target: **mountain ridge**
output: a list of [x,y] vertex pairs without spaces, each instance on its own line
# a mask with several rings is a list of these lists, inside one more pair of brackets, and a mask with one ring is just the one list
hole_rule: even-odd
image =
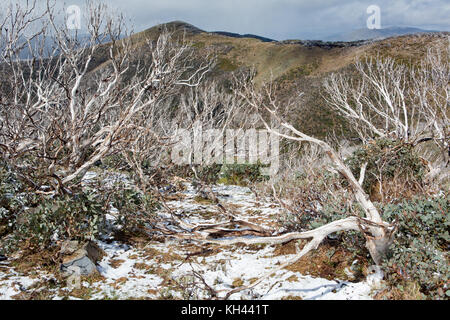
[[[212,32],[208,32],[187,23],[176,21],[165,24],[161,24],[132,35],[133,46],[136,50],[145,49],[147,43],[146,39],[156,40],[161,32],[165,30],[172,32],[174,39],[181,38],[193,49],[193,57],[203,58],[214,52],[218,63],[208,76],[224,82],[233,73],[253,69],[257,72],[254,81],[259,85],[273,78],[280,86],[280,94],[286,97],[291,96],[295,91],[304,92],[304,101],[297,111],[290,114],[293,123],[303,128],[305,133],[321,137],[325,136],[332,130],[341,130],[342,122],[327,107],[321,98],[323,94],[322,84],[325,78],[332,72],[345,72],[352,69],[352,65],[356,60],[366,57],[389,57],[400,63],[409,65],[417,63],[425,56],[428,49],[435,46],[445,48],[448,44],[447,36],[450,32],[430,33],[415,35],[405,35],[378,40],[369,40],[349,42],[331,42],[307,40],[264,41],[254,37],[244,37],[244,35]],[[107,57],[97,57],[96,62],[107,63]],[[95,69],[101,68],[100,64]]]
[[372,29],[364,28],[353,30],[349,32],[340,33],[328,36],[323,39],[330,41],[346,41],[371,40],[375,39],[380,40],[388,38],[397,36],[418,34],[433,33],[442,32],[435,30],[427,30],[415,27],[407,27],[391,26],[386,28],[376,29]]
[[390,26],[379,29],[374,29],[362,28],[340,33],[334,34],[316,39],[291,39],[277,40],[264,36],[254,34],[246,33],[243,34],[221,30],[217,31],[207,31],[199,28],[187,22],[180,20],[176,20],[160,24],[142,31],[145,32],[150,29],[157,28],[166,28],[178,30],[185,30],[186,32],[197,33],[195,34],[203,33],[216,34],[236,38],[251,38],[260,40],[264,42],[277,42],[300,41],[344,42],[355,42],[367,40],[381,40],[391,37],[407,35],[445,32],[445,31],[422,29],[422,28],[407,26]]

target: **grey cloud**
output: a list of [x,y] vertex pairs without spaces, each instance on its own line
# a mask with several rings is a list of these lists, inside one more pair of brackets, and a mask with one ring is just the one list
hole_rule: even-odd
[[[344,0],[226,0],[219,1],[201,0],[111,0],[106,2],[109,7],[125,14],[131,21],[137,32],[157,24],[175,20],[183,20],[207,31],[227,31],[241,33],[251,33],[280,40],[284,39],[319,38],[336,33],[344,32],[365,27],[368,16],[366,10],[368,6],[374,4],[379,6],[381,10],[381,20],[382,26],[412,26],[450,31],[450,2],[446,0]],[[66,0],[66,5],[83,5],[84,0]]]

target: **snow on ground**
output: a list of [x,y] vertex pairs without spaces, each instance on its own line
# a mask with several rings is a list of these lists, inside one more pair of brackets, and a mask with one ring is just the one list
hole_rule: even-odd
[[[194,278],[193,271],[202,276],[208,285],[219,291],[221,296],[232,289],[236,281],[240,281],[240,285],[247,284],[273,270],[293,255],[274,255],[274,246],[263,246],[259,249],[250,250],[244,246],[217,247],[211,254],[203,256],[193,256],[187,261],[187,255],[201,248],[200,244],[192,242],[168,239],[164,242],[150,241],[142,246],[134,248],[116,241],[110,243],[99,241],[99,246],[105,251],[106,255],[97,267],[102,279],[89,283],[83,280],[82,287],[88,289],[88,294],[82,297],[89,299],[185,298],[189,297],[198,299],[207,298],[207,290],[190,289],[189,284]],[[371,299],[371,280],[355,283],[338,280],[332,281],[282,269],[252,289],[233,294],[230,299],[281,299],[287,297],[299,297],[303,299]],[[271,227],[276,216],[280,213],[280,209],[267,199],[256,199],[253,193],[246,187],[218,185],[213,188],[220,201],[239,218]],[[213,204],[196,200],[196,193],[192,185],[187,185],[178,200],[167,201],[169,207],[183,217],[185,221],[192,224],[218,222],[225,220]],[[26,275],[19,275],[9,268],[0,266],[0,299],[9,299],[21,292],[26,292],[28,288],[38,281],[39,277],[31,278]],[[77,298],[66,288],[52,291],[52,299],[73,299]],[[187,289],[196,294],[188,296],[174,284],[184,284]],[[160,215],[167,215],[167,212],[161,211]]]
[[11,300],[14,296],[27,289],[40,279],[36,278],[33,279],[27,276],[19,275],[12,270],[6,267],[2,267],[5,265],[0,265],[0,300]]

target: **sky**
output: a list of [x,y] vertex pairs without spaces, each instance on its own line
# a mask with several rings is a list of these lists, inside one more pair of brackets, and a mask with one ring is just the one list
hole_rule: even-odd
[[[178,20],[184,21],[206,31],[225,31],[243,34],[250,33],[278,40],[295,39],[321,39],[325,37],[367,27],[367,20],[371,14],[367,14],[367,8],[371,5],[377,5],[380,9],[380,20],[382,28],[390,26],[404,26],[417,27],[429,30],[450,31],[450,0],[365,0],[359,1],[347,0],[189,0],[110,0],[102,2],[108,3],[108,7],[124,14],[128,19],[134,31],[140,31],[158,24]],[[83,8],[85,0],[65,0],[65,6],[77,5]],[[57,1],[60,6],[64,1]]]

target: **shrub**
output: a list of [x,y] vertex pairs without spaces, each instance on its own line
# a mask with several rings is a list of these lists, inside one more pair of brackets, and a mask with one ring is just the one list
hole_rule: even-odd
[[221,168],[219,175],[218,183],[237,185],[246,186],[252,183],[264,181],[268,179],[266,176],[261,175],[261,170],[264,166],[259,162],[255,164],[224,164]]
[[[342,185],[341,181],[336,174],[330,173],[328,170],[318,169],[310,177],[302,174],[288,178],[280,182],[285,190],[282,199],[288,199],[283,201],[287,208],[279,218],[279,223],[283,226],[286,231],[302,231],[311,230],[337,220],[347,218],[350,214],[355,215],[363,215],[361,207],[353,201],[352,197]],[[353,253],[353,257],[360,256],[367,256],[368,252],[365,247],[365,240],[360,232],[352,231],[329,235],[328,240],[337,240],[340,246]],[[280,186],[275,186],[276,190]]]
[[7,251],[11,251],[21,248],[25,248],[30,251],[37,251],[42,250],[51,246],[54,240],[63,240],[67,239],[82,240],[91,240],[98,236],[104,223],[104,216],[106,211],[105,202],[102,195],[85,190],[73,195],[69,194],[37,197],[32,201],[28,201],[21,211],[14,216],[10,216],[9,223],[12,227],[11,232],[4,240],[3,246]]
[[[4,163],[0,163],[0,247],[7,253],[21,249],[25,249],[29,252],[36,252],[53,246],[57,240],[92,240],[101,236],[114,229],[119,229],[123,232],[133,232],[151,221],[158,204],[151,194],[145,194],[129,185],[123,185],[112,184],[106,178],[99,175],[84,183],[82,187],[74,187],[67,193],[55,192],[39,192],[22,184],[17,173],[10,169]],[[113,223],[107,221],[107,215],[113,205],[118,211],[117,219]]]
[[212,184],[217,183],[220,174],[221,166],[220,164],[211,164],[213,165],[205,166],[201,166],[197,167],[197,175],[199,179],[203,182],[207,184]]
[[12,222],[15,216],[23,209],[24,205],[24,200],[16,195],[20,194],[23,188],[22,184],[18,180],[15,174],[14,175],[4,162],[0,162],[0,239],[5,236],[10,232],[14,225]]
[[385,138],[381,138],[373,141],[359,148],[349,157],[345,161],[350,168],[355,177],[359,177],[361,166],[367,162],[365,177],[363,185],[364,191],[372,195],[374,191],[378,191],[380,177],[383,182],[388,182],[397,179],[396,183],[399,183],[400,178],[407,188],[401,188],[400,194],[396,195],[402,198],[409,192],[421,185],[426,171],[426,167],[419,156],[415,153],[412,144]]
[[134,188],[118,188],[112,200],[112,204],[118,211],[117,224],[120,228],[121,232],[130,233],[140,232],[143,228],[148,227],[148,224],[155,220],[155,210],[160,207],[154,196],[149,193],[145,194]]
[[416,199],[396,204],[385,205],[383,209],[383,218],[388,221],[398,219],[398,231],[384,266],[388,283],[395,288],[404,291],[410,283],[416,283],[420,288],[420,292],[433,299],[449,297],[450,291],[448,287],[450,270],[448,251],[450,244],[449,229],[450,225],[449,208],[449,200],[447,196],[434,199]]
[[294,231],[310,230],[342,217],[349,213],[349,195],[338,176],[322,168],[318,168],[311,171],[309,175],[303,172],[296,172],[284,175],[274,185],[275,190],[279,190],[278,198],[287,199],[283,201],[287,209],[281,217],[282,224],[287,230]]

